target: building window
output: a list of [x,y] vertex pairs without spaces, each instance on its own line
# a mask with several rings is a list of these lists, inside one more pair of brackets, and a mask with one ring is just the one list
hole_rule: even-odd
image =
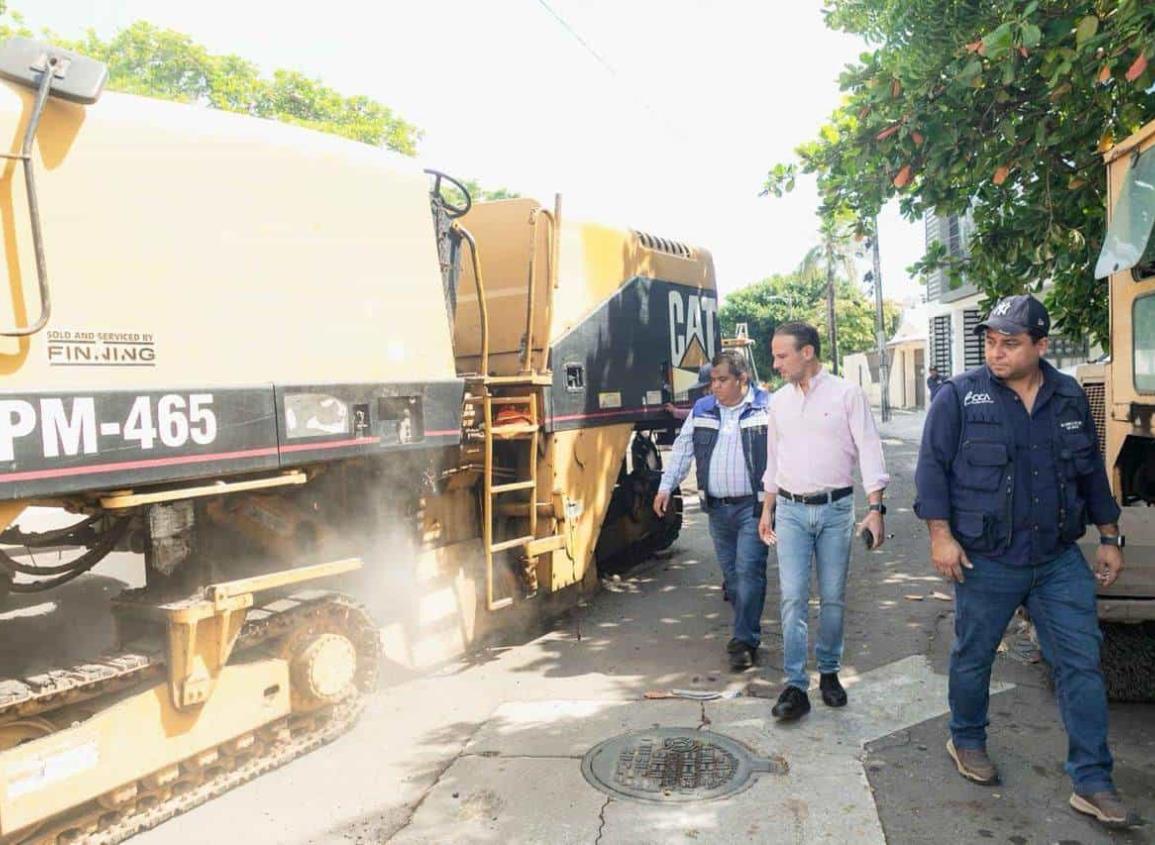
[[981,320],[981,312],[976,309],[968,309],[963,312],[964,340],[964,369],[969,370],[982,365],[984,361],[984,351],[983,338],[976,334],[974,330]]
[[941,375],[948,377],[953,374],[951,347],[952,333],[951,314],[932,317],[930,331],[930,348],[931,366],[935,366]]
[[[924,238],[928,251],[934,244],[941,244],[947,256],[958,261],[964,260],[970,255],[969,242],[974,230],[973,219],[969,210],[963,214],[938,215],[931,212],[924,217]],[[953,287],[947,273],[941,269],[928,274],[926,280],[926,301],[954,302],[975,293],[975,287],[965,276]]]
[[963,251],[963,246],[960,220],[957,215],[952,214],[947,217],[946,222],[947,233],[946,244],[948,253],[952,256],[956,257],[961,255]]

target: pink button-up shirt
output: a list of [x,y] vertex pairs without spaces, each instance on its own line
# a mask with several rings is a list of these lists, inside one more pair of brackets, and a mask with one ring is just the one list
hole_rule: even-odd
[[776,493],[780,487],[800,496],[854,485],[854,466],[857,460],[865,490],[869,493],[885,488],[889,484],[880,438],[865,394],[860,387],[820,369],[809,381],[809,391],[804,393],[797,385],[787,383],[775,392],[769,406],[767,467],[763,480],[767,493]]

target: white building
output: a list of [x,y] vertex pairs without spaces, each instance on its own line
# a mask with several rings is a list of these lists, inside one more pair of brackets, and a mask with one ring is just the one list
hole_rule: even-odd
[[[973,331],[985,314],[981,306],[983,296],[968,279],[953,289],[945,272],[939,270],[927,279],[926,292],[928,323],[927,357],[928,367],[935,366],[944,378],[959,374],[983,364],[983,342]],[[968,214],[961,217],[932,215],[925,216],[925,240],[928,250],[933,244],[943,243],[951,257],[966,258],[973,227],[972,217]],[[1070,339],[1052,335],[1047,359],[1059,369],[1088,361],[1092,352],[1085,338]]]
[[[889,403],[892,408],[911,410],[926,406],[926,372],[927,322],[925,306],[921,303],[908,301],[905,305],[901,323],[893,336],[887,343],[887,354],[889,366]],[[862,387],[872,405],[879,406],[881,402],[879,354],[873,350],[846,356],[842,363],[844,377]]]

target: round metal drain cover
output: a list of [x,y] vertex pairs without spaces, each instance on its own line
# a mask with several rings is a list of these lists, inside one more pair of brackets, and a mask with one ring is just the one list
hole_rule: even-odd
[[746,788],[756,772],[785,772],[784,761],[756,758],[738,742],[721,734],[689,728],[655,728],[626,734],[604,741],[593,748],[583,757],[582,770],[587,781],[600,790],[613,796],[660,803],[701,801],[725,797]]

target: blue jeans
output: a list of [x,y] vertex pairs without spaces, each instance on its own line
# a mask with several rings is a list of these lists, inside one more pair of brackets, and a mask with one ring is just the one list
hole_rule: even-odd
[[752,503],[713,506],[708,512],[710,533],[734,612],[733,637],[757,649],[761,640],[761,618],[765,602],[768,548],[759,537],[758,526],[761,504],[756,511]]
[[1069,740],[1066,770],[1079,793],[1090,793],[1112,788],[1112,758],[1107,745],[1107,698],[1099,662],[1101,635],[1097,619],[1095,579],[1080,550],[1074,545],[1058,557],[1041,565],[1009,565],[971,556],[972,569],[964,571],[966,581],[955,586],[956,604],[955,641],[951,654],[949,683],[950,729],[956,748],[985,748],[991,668],[1002,636],[1017,607],[1025,605],[1035,626],[1044,657],[1052,667],[1060,709]]
[[806,667],[808,648],[808,611],[812,559],[816,561],[820,601],[819,630],[815,651],[820,674],[840,671],[843,643],[845,593],[854,525],[853,496],[847,496],[831,504],[807,505],[781,498],[776,503],[775,525],[781,596],[781,620],[784,644],[784,667],[787,685],[806,691],[810,685]]

